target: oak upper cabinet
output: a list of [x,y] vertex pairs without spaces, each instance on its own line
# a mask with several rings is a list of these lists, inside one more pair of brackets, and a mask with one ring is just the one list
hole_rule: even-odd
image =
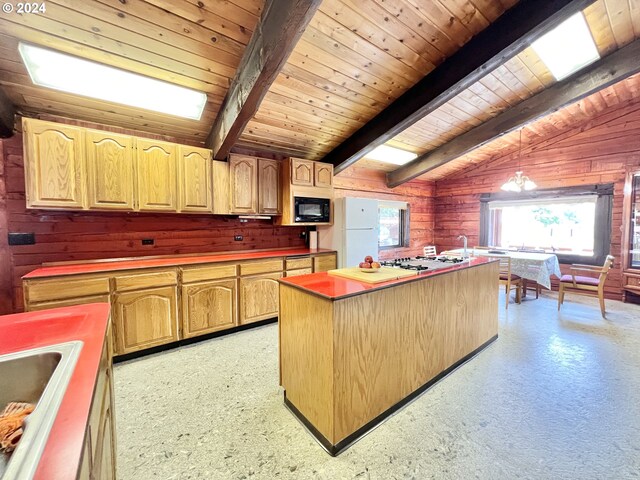
[[133,137],[100,131],[87,130],[85,136],[85,142],[87,177],[88,209],[97,209],[135,210],[134,178],[134,162]]
[[282,277],[282,272],[258,275],[250,277],[240,278],[240,324],[242,325],[278,316],[279,308],[279,284],[278,279]]
[[333,187],[333,165],[328,163],[314,162],[314,185],[317,187]]
[[230,328],[236,325],[236,312],[237,280],[233,278],[224,280],[211,281],[182,286],[183,337],[188,338]]
[[177,286],[172,286],[161,287],[130,291],[116,294],[114,304],[114,321],[116,329],[116,354],[124,354],[172,342],[178,340],[177,303]]
[[84,148],[84,130],[80,128],[51,122],[23,118],[25,175],[27,208],[41,208],[84,209],[86,204],[85,187]]
[[292,158],[290,163],[291,169],[291,184],[301,186],[314,186],[314,161]]
[[179,193],[179,211],[190,212],[212,212],[212,180],[211,163],[212,154],[211,150],[196,147],[180,146],[178,152],[178,171]]
[[274,215],[281,213],[280,182],[280,162],[276,160],[260,159],[258,161],[258,214]]
[[258,206],[258,174],[257,176],[258,163],[257,158],[243,155],[230,155],[229,160],[230,206],[230,213],[235,214],[256,214]]
[[171,143],[137,138],[136,143],[136,155],[137,177],[138,209],[142,211],[158,211],[173,212],[177,211],[178,204],[177,200],[176,145]]

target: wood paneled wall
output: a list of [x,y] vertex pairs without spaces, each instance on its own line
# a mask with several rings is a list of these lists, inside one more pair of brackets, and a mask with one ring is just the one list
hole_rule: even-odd
[[[479,198],[482,193],[498,192],[501,186],[518,168],[519,163],[526,174],[536,182],[539,188],[554,188],[589,184],[614,183],[614,196],[610,252],[617,258],[606,282],[606,295],[610,298],[621,299],[621,237],[623,194],[625,170],[640,165],[640,101],[608,110],[592,119],[587,123],[543,140],[523,150],[523,159],[519,162],[516,154],[498,157],[464,171],[452,178],[437,182],[434,203],[436,220],[435,242],[439,250],[461,247],[456,237],[461,234],[467,235],[470,246],[479,244],[480,205]],[[568,265],[562,267],[563,273],[568,273]]]
[[410,244],[407,248],[384,249],[379,251],[379,258],[384,259],[399,257],[413,256],[421,254],[424,246],[433,244],[434,238],[434,212],[433,199],[435,188],[435,183],[415,180],[402,185],[394,189],[389,189],[386,185],[385,172],[354,166],[338,174],[334,179],[335,197],[351,197],[372,198],[408,202],[410,209]]
[[[98,212],[62,212],[26,209],[22,138],[20,134],[0,141],[0,315],[23,310],[21,276],[47,262],[153,255],[199,253],[230,250],[303,246],[305,241],[300,238],[302,227],[280,227],[267,220],[251,220],[242,224],[238,218],[204,215]],[[411,182],[392,191],[384,185],[384,173],[356,168],[336,177],[336,196],[345,195],[393,199],[411,202],[411,249],[384,250],[380,257],[386,258],[401,255],[415,255],[432,239],[433,211],[431,200],[434,184],[423,182]],[[7,232],[35,232],[37,244],[26,246],[7,246]],[[51,120],[128,134],[144,135],[138,132],[54,117],[46,117]],[[142,246],[142,238],[154,238],[155,246]],[[234,241],[234,235],[244,235],[242,243]],[[144,134],[148,137],[175,141],[170,138]]]

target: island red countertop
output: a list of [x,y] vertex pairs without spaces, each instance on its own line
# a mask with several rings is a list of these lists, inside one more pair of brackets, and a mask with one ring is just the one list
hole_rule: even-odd
[[108,323],[110,306],[105,303],[99,303],[10,315],[0,316],[0,355],[76,340],[83,341],[83,346],[72,376],[52,427],[34,478],[42,480],[69,480],[76,479],[82,455],[85,429],[86,429]]
[[173,267],[183,265],[236,261],[278,257],[320,254],[333,252],[333,250],[323,249],[293,248],[275,249],[255,251],[244,251],[176,256],[146,258],[106,259],[92,262],[44,267],[32,271],[21,278],[25,279],[92,273],[160,267]]
[[450,267],[419,274],[415,276],[407,277],[374,284],[354,280],[324,272],[279,279],[280,283],[301,289],[313,294],[332,300],[336,300],[362,294],[367,293],[401,284],[418,281],[435,276],[497,261],[497,259],[485,257],[481,258],[472,258],[467,262],[456,264]]

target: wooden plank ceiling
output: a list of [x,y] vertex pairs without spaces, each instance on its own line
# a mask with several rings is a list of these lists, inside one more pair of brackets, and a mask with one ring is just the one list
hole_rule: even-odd
[[[46,0],[46,14],[19,15],[15,13],[0,15],[0,84],[18,109],[28,114],[47,113],[166,135],[198,143],[206,138],[263,8],[264,0],[221,0],[198,1],[151,0],[143,1],[103,0],[84,1],[70,0]],[[206,92],[208,99],[201,121],[187,120],[67,94],[35,86],[31,82],[17,50],[18,40],[36,44]]]
[[[4,15],[0,17],[0,85],[19,110],[28,114],[45,113],[168,135],[194,143],[205,141],[263,8],[265,0],[94,0],[82,2],[71,0],[48,0],[46,15]],[[324,0],[235,147],[240,149],[320,159],[518,1],[510,0]],[[92,100],[33,86],[16,49],[19,39],[207,92],[208,102],[201,121],[193,121]],[[420,154],[431,150],[552,84],[555,80],[537,56],[529,48],[396,137],[391,143]],[[640,9],[638,0],[598,0],[584,12],[602,56],[640,37]],[[585,101],[584,112],[569,113],[561,122],[570,123],[598,109]],[[388,171],[396,167],[364,159],[357,164]],[[429,173],[428,180],[451,174],[455,170],[447,166]],[[460,160],[459,166],[486,158],[491,152],[483,148],[477,157]],[[536,123],[531,129],[537,135],[560,126]],[[513,134],[494,141],[513,146]],[[618,89],[625,90],[626,81]]]

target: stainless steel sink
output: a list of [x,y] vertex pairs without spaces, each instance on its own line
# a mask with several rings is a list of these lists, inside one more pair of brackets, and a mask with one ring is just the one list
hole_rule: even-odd
[[45,347],[0,356],[0,412],[9,402],[27,402],[36,404],[35,410],[26,418],[24,432],[19,444],[11,454],[0,453],[0,479],[5,480],[32,479],[51,429],[83,345],[79,340]]

